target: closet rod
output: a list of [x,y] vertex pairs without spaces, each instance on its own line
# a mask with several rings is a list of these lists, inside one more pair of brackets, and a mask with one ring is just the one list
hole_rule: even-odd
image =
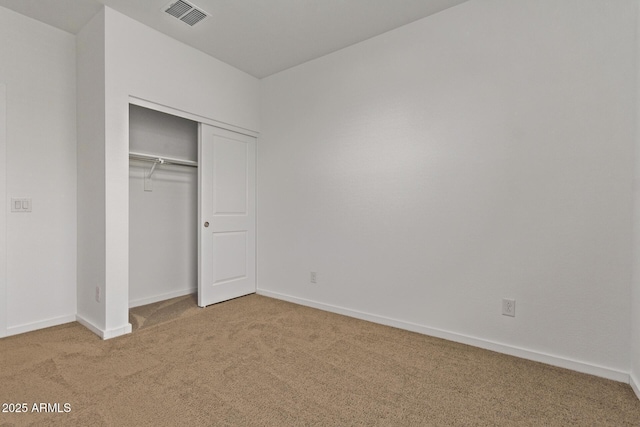
[[194,161],[174,158],[161,156],[157,156],[143,153],[133,152],[129,152],[129,159],[154,162],[156,164],[165,164],[180,165],[194,167],[198,167],[198,162]]

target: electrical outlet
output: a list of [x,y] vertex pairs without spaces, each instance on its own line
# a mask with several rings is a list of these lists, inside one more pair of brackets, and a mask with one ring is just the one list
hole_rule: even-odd
[[100,302],[100,287],[98,286],[96,286],[95,291],[95,298],[96,302]]
[[513,317],[515,317],[515,303],[516,303],[515,299],[502,299],[502,315]]
[[317,273],[315,272],[311,272],[310,275],[310,283],[315,284],[317,283]]

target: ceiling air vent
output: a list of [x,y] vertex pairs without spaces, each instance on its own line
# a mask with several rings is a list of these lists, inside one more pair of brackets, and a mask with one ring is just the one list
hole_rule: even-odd
[[209,16],[206,12],[187,2],[182,0],[178,0],[167,5],[162,9],[170,15],[191,26],[193,26],[204,19]]

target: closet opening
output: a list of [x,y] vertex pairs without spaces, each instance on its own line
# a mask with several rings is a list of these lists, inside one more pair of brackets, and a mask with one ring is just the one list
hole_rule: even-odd
[[198,122],[131,104],[129,108],[129,307],[135,307],[190,294],[197,294],[198,279]]

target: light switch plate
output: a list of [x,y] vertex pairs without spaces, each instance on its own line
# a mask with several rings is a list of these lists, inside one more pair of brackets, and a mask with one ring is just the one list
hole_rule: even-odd
[[31,198],[11,198],[11,212],[32,212],[32,203]]

